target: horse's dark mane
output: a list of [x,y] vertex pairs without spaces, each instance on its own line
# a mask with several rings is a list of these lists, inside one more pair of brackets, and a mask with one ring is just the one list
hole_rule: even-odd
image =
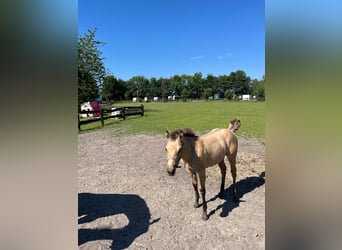
[[174,140],[178,138],[181,132],[183,132],[183,135],[187,137],[197,137],[192,129],[188,128],[185,128],[181,129],[177,129],[171,132],[170,135],[171,139]]

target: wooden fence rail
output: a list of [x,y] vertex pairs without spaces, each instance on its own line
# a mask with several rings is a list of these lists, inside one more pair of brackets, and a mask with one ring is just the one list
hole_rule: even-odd
[[[113,107],[109,109],[103,109],[95,111],[79,111],[78,114],[78,126],[79,132],[81,129],[81,125],[87,124],[92,122],[101,121],[101,125],[103,128],[104,124],[104,120],[111,118],[119,118],[126,119],[127,116],[138,115],[144,116],[144,105],[140,105],[142,106],[131,106],[117,107]],[[93,117],[89,119],[85,120],[80,120],[80,114],[97,114],[95,113],[100,113],[100,117]],[[116,114],[112,115],[115,111]]]

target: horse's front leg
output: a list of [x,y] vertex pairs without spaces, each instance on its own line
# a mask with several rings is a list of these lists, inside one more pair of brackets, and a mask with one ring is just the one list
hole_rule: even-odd
[[196,173],[190,173],[192,178],[192,183],[195,193],[195,200],[194,207],[197,208],[199,207],[199,194],[198,190],[197,177]]
[[202,197],[203,205],[203,211],[202,218],[203,220],[207,220],[208,219],[207,210],[207,205],[205,197],[206,192],[205,185],[205,169],[199,172],[200,186],[200,192]]

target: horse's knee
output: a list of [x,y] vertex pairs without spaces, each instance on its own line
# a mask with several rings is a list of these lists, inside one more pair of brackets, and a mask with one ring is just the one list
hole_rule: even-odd
[[200,187],[200,192],[203,197],[206,193],[206,189],[202,187]]
[[195,187],[197,187],[197,180],[192,179],[192,185]]

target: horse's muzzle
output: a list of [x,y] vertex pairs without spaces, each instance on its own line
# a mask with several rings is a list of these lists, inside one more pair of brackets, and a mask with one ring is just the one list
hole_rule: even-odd
[[167,169],[167,171],[169,175],[170,176],[174,176],[176,171],[176,168],[174,168],[171,170]]

